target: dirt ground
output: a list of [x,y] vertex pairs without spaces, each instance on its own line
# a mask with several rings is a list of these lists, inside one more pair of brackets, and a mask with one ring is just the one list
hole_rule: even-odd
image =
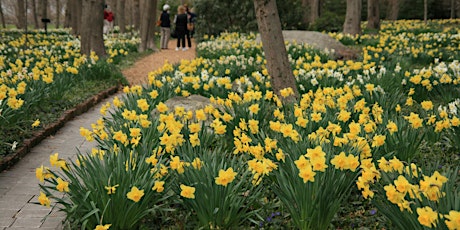
[[136,61],[133,66],[123,70],[122,72],[125,77],[131,85],[136,85],[143,84],[148,82],[148,73],[164,66],[165,60],[172,64],[179,63],[181,59],[186,59],[190,60],[196,58],[196,53],[195,49],[196,45],[192,38],[192,48],[185,51],[179,50],[180,51],[175,51],[177,40],[175,39],[170,40],[168,45],[168,49],[163,49],[150,55]]

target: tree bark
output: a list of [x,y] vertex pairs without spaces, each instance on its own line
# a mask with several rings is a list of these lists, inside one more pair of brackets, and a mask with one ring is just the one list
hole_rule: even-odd
[[400,0],[389,0],[388,2],[388,6],[387,19],[390,20],[398,20],[399,14]]
[[451,7],[450,16],[451,19],[455,18],[455,0],[451,0],[450,7]]
[[21,29],[25,29],[26,27],[26,17],[25,4],[25,0],[17,0],[16,14],[17,22],[17,28]]
[[88,56],[92,53],[90,52],[93,51],[100,57],[104,57],[107,55],[105,50],[103,36],[103,20],[104,0],[83,0],[83,9],[81,33],[81,53]]
[[71,23],[72,19],[71,13],[69,8],[71,8],[71,1],[73,0],[66,0],[65,4],[64,8],[65,6],[64,17],[64,28],[69,28],[71,27]]
[[140,20],[141,16],[140,11],[140,5],[139,0],[134,0],[133,3],[133,21],[134,29],[138,30],[140,27]]
[[3,28],[6,28],[6,25],[4,15],[2,3],[2,1],[0,0],[0,18],[2,25]]
[[310,18],[309,16],[310,25],[316,22],[316,21],[320,16],[320,0],[310,0]]
[[295,78],[289,62],[282,32],[281,24],[276,4],[276,0],[254,0],[255,11],[260,35],[265,56],[267,63],[267,68],[271,81],[272,88],[275,94],[276,94],[281,98],[279,90],[290,87],[294,92],[294,96],[287,98],[288,102],[300,97],[297,88]]
[[361,22],[361,18],[362,0],[347,0],[346,13],[345,20],[343,28],[343,33],[345,34],[349,34],[354,35],[361,34],[361,28],[360,26]]
[[428,7],[428,3],[427,0],[424,0],[424,24],[427,24]]
[[[309,11],[305,10],[302,16],[302,22],[306,25],[308,26],[310,24],[309,19]],[[302,0],[301,5],[303,9],[308,9],[309,7],[309,0]]]
[[120,28],[120,33],[125,33],[126,31],[126,25],[125,14],[126,8],[125,10],[126,3],[125,5],[125,0],[117,0],[117,9],[118,15],[116,15],[117,20],[119,28]]
[[156,51],[158,50],[155,44],[154,35],[156,16],[156,10],[157,0],[145,0],[143,5],[142,8],[142,14],[141,16],[142,18],[140,26],[140,31],[141,43],[138,48],[139,52],[143,52],[149,49]]
[[82,0],[68,0],[67,12],[70,16],[70,26],[72,29],[72,33],[75,35],[79,35],[81,31],[82,17]]
[[36,0],[32,0],[32,11],[34,24],[34,28],[38,29],[39,27],[38,13],[37,10],[37,4]]
[[380,19],[379,4],[379,0],[368,0],[368,5],[367,10],[368,14],[367,18],[368,22],[367,27],[369,29],[374,29],[379,30],[380,28]]
[[125,16],[124,14],[125,21],[125,25],[128,26],[132,25],[133,24],[132,21],[133,17],[132,19],[132,3],[134,2],[130,1],[126,1],[125,4]]
[[61,4],[60,0],[56,0],[56,24],[55,22],[56,28],[59,28],[60,27],[61,15]]
[[[41,23],[41,19],[48,19],[48,9],[47,11],[48,5],[48,0],[39,0],[39,5],[40,17],[40,21]],[[43,28],[45,27],[45,23],[42,22]]]

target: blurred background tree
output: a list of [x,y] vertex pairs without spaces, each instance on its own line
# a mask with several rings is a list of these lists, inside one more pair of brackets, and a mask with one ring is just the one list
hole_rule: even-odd
[[[257,31],[257,26],[253,2],[245,0],[158,0],[156,7],[156,16],[160,12],[162,5],[166,3],[170,5],[172,18],[177,12],[177,5],[187,3],[198,16],[196,31],[198,35],[203,34],[216,35],[224,31],[241,31],[246,32]],[[40,20],[45,14],[51,21],[49,28],[71,27],[75,33],[79,33],[79,22],[81,22],[81,0],[0,0],[0,15],[3,27],[14,27],[23,28],[26,21],[30,28],[44,28]],[[292,29],[326,31],[342,31],[345,19],[347,0],[279,0],[276,2],[283,30]],[[390,20],[403,19],[424,19],[424,6],[425,0],[379,0],[377,6],[380,19]],[[141,12],[148,0],[104,0],[115,11],[115,26],[121,32],[126,31],[139,30],[141,21]],[[426,0],[427,10],[427,19],[436,19],[457,18],[460,14],[460,0]],[[372,4],[376,0],[362,0],[362,9],[361,20],[365,22],[368,18],[368,2]]]

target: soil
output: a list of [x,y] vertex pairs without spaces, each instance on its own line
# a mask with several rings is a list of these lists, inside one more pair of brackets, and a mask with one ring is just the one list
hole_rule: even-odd
[[180,63],[181,60],[186,59],[191,60],[196,57],[196,49],[195,51],[196,44],[192,38],[192,47],[185,51],[180,50],[178,51],[175,50],[177,41],[176,39],[169,40],[168,49],[162,49],[158,51],[135,62],[134,65],[121,71],[130,84],[131,85],[137,85],[144,84],[148,82],[148,73],[155,70],[162,68],[164,66],[165,60],[172,64]]

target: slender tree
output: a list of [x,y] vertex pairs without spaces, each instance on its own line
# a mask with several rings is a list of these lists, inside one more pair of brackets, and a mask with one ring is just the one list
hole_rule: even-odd
[[[283,36],[281,24],[276,4],[276,0],[254,0],[255,12],[258,26],[263,48],[267,62],[267,69],[270,76],[273,90],[277,95],[280,95],[280,90],[289,87],[293,89],[295,95],[298,99],[298,92],[295,80],[288,58]],[[287,100],[292,100],[295,98],[291,97]]]
[[[309,19],[309,14],[308,12],[310,11],[304,11],[303,15],[302,16],[302,21],[305,25],[309,25],[310,24]],[[309,7],[309,0],[302,0],[301,3],[302,8],[304,9],[308,9]]]
[[104,4],[104,0],[84,0],[82,12],[83,12],[82,18],[81,37],[81,53],[86,55],[90,55],[93,50],[99,57],[104,57],[107,55],[105,50],[103,36],[103,16]]
[[375,29],[379,30],[380,28],[380,19],[379,4],[379,0],[368,0],[367,11],[367,22],[368,20],[367,28],[370,29]]
[[140,5],[139,0],[134,0],[133,3],[132,16],[133,14],[133,21],[134,29],[139,29],[140,27]]
[[36,0],[32,0],[31,3],[32,12],[33,18],[34,26],[37,30],[39,28],[39,24],[37,8],[37,4]]
[[55,22],[56,28],[59,28],[60,27],[61,15],[61,10],[62,10],[61,6],[61,2],[60,0],[56,0],[56,24]]
[[154,38],[155,23],[154,23],[156,19],[156,12],[157,0],[144,0],[144,3],[142,7],[141,22],[140,27],[140,31],[141,43],[138,48],[139,52],[143,52],[149,49],[156,51],[157,49]]
[[388,6],[387,19],[390,20],[398,20],[399,14],[400,4],[400,0],[388,0]]
[[69,25],[72,29],[72,33],[75,35],[79,35],[80,34],[82,15],[82,0],[68,0],[66,14],[67,14],[66,19],[68,16],[69,20]]
[[6,28],[5,18],[4,15],[2,1],[0,0],[0,18],[2,25],[3,28]]
[[428,10],[428,1],[426,0],[424,0],[424,23],[427,24]]
[[[41,21],[43,19],[48,19],[48,0],[39,0],[39,7]],[[45,27],[45,25],[43,22],[43,27]]]
[[450,5],[450,17],[451,19],[455,18],[455,0],[451,0]]
[[126,31],[126,20],[125,15],[126,7],[125,0],[117,0],[117,9],[118,15],[116,16],[120,30],[121,33],[125,33]]
[[309,19],[310,25],[316,22],[316,21],[320,16],[320,0],[309,0],[310,2],[310,15]]
[[69,7],[71,7],[71,1],[73,0],[66,0],[65,3],[64,10],[65,8],[64,13],[64,22],[63,24],[64,28],[70,28],[71,26],[71,11],[70,13]]
[[17,24],[17,28],[21,29],[25,29],[26,27],[26,21],[25,0],[17,0],[16,14]]
[[347,0],[346,13],[345,20],[343,28],[343,33],[345,34],[349,34],[354,35],[361,34],[361,26],[360,28],[361,20],[362,0]]

